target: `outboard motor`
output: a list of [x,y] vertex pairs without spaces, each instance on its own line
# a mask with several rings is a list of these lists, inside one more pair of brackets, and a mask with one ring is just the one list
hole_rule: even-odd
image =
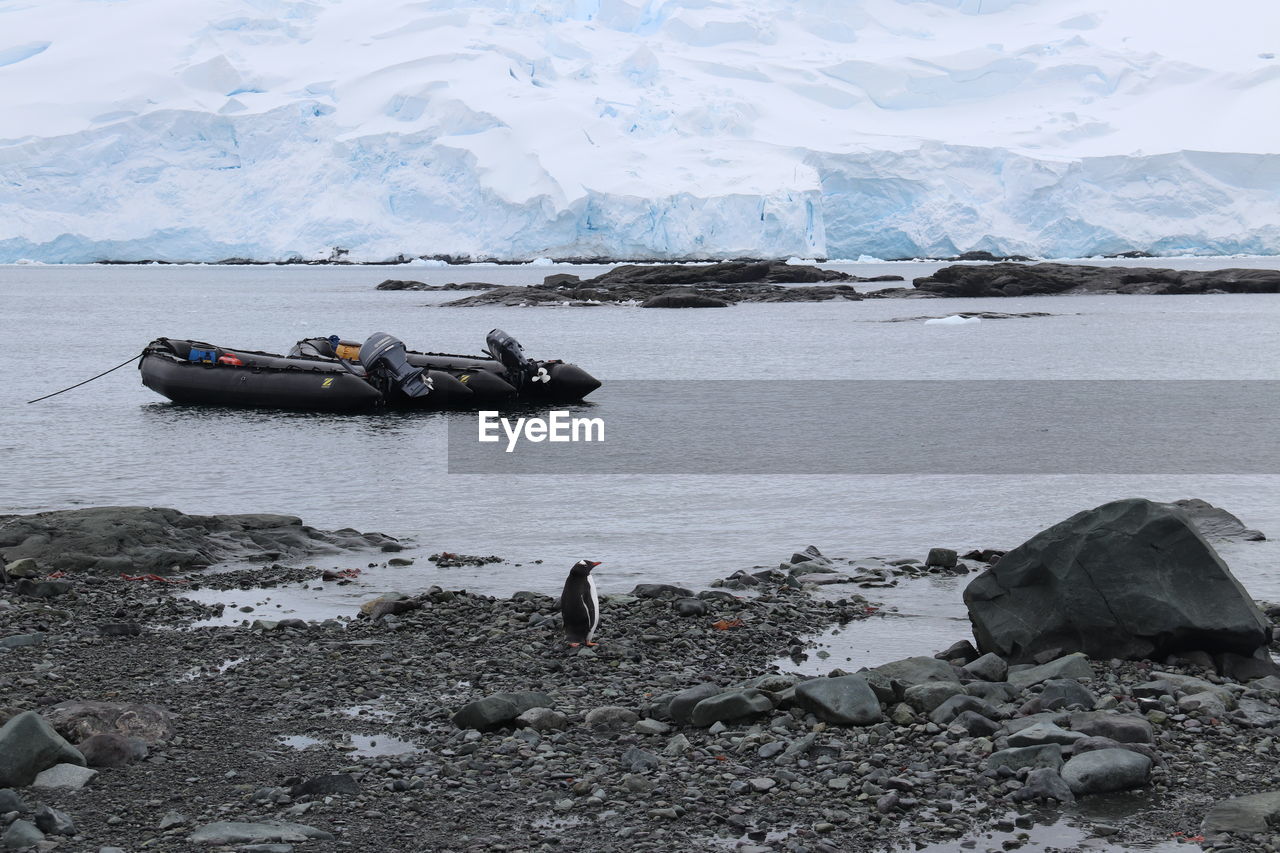
[[507,381],[518,389],[522,387],[525,381],[537,374],[537,367],[524,355],[521,345],[512,337],[500,329],[492,329],[486,337],[487,349],[491,356],[505,367]]
[[402,341],[386,333],[378,332],[370,336],[360,348],[359,361],[369,374],[384,377],[393,388],[411,398],[423,398],[432,392],[432,380],[424,374],[424,369],[414,367],[407,362],[406,348]]

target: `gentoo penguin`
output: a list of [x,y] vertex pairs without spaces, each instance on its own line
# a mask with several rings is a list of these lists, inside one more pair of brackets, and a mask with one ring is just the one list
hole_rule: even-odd
[[585,642],[589,646],[597,645],[591,642],[599,622],[598,598],[595,584],[591,572],[601,562],[586,560],[580,560],[571,568],[561,596],[561,609],[565,631],[569,645],[575,647]]

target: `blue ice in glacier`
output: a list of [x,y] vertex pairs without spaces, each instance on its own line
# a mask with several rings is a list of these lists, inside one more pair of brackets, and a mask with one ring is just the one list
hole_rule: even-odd
[[1280,161],[1272,115],[1280,80],[1270,36],[1280,25],[1280,5],[1247,3],[1209,8],[1194,0],[1117,4],[1091,0],[430,0],[382,3],[239,0],[183,5],[162,0],[49,0],[0,8],[0,261],[184,260],[322,258],[341,246],[353,261],[412,256],[535,258],[914,257],[976,250],[1060,257],[1138,249],[1156,253],[1280,253]]

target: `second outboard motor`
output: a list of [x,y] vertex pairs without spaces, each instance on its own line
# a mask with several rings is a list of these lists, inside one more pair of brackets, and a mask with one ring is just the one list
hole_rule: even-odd
[[402,341],[386,333],[378,332],[370,336],[360,348],[359,361],[370,375],[378,374],[386,377],[394,388],[410,398],[426,397],[432,390],[432,380],[424,374],[423,369],[412,366],[407,361],[406,348]]
[[491,356],[505,367],[507,381],[518,389],[523,386],[525,380],[534,375],[536,371],[535,365],[524,355],[521,345],[512,337],[500,329],[492,329],[486,337],[487,349]]

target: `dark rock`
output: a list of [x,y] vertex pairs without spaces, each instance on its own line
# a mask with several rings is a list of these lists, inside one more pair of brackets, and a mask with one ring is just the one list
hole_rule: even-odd
[[990,652],[966,663],[962,668],[963,671],[977,678],[992,682],[1003,682],[1008,675],[1008,664],[1003,658],[996,654]]
[[938,725],[945,725],[961,713],[967,711],[972,711],[990,719],[994,719],[998,716],[998,712],[991,704],[980,698],[974,696],[959,694],[948,699],[932,711],[929,715],[929,720]]
[[629,594],[642,598],[664,599],[689,598],[693,597],[693,592],[685,588],[667,584],[638,584]]
[[959,682],[956,669],[947,662],[930,657],[911,657],[878,666],[866,673],[869,683],[875,675],[884,680],[893,688],[896,698],[901,698],[906,689],[916,685],[937,682]]
[[58,764],[67,763],[84,766],[85,758],[35,711],[27,711],[12,718],[0,728],[0,787],[23,787],[31,784],[39,773]]
[[1009,553],[971,582],[963,593],[979,648],[1016,661],[1034,660],[1039,654],[1080,651],[1096,658],[1160,658],[1183,649],[1200,648],[1250,655],[1269,640],[1269,624],[1218,555],[1178,508],[1141,499],[1127,499],[1080,513],[1042,532]]
[[962,660],[966,666],[979,658],[980,654],[968,640],[961,640],[953,644],[945,650],[934,655],[936,659],[947,661]]
[[1007,680],[1019,691],[1052,679],[1071,678],[1071,679],[1092,678],[1094,673],[1086,655],[1082,653],[1074,653],[1037,665],[1023,665],[1008,668]]
[[310,778],[290,788],[290,796],[295,798],[303,796],[318,796],[356,794],[360,794],[360,786],[350,773],[341,773]]
[[1087,711],[1092,710],[1097,700],[1095,696],[1077,680],[1069,679],[1050,679],[1045,681],[1040,697],[1042,708],[1048,710],[1078,706]]
[[1164,294],[1185,294],[1218,291],[1230,293],[1280,293],[1280,271],[1255,269],[1181,270],[1153,268],[1105,267],[1055,263],[1022,264],[997,263],[990,265],[959,265],[944,267],[928,277],[916,279],[913,283],[917,290],[942,297],[989,297],[1089,293]]
[[1053,799],[1065,805],[1074,802],[1074,794],[1069,785],[1056,769],[1045,767],[1030,770],[1022,788],[1014,793],[1014,801],[1041,800]]
[[653,753],[634,746],[627,749],[621,756],[621,764],[632,773],[640,773],[655,769],[662,765],[661,759]]
[[729,307],[730,303],[718,298],[708,296],[685,290],[673,290],[668,292],[654,296],[641,303],[640,307],[645,308],[710,308]]
[[1259,647],[1253,654],[1247,656],[1229,652],[1219,653],[1213,657],[1219,675],[1238,681],[1245,682],[1270,676],[1280,676],[1280,668],[1271,657],[1266,647]]
[[683,617],[693,617],[706,615],[708,611],[706,603],[702,600],[698,598],[681,598],[673,602],[673,608],[677,614]]
[[672,721],[683,724],[689,724],[694,707],[704,700],[720,693],[725,689],[712,683],[703,683],[681,691],[671,698],[667,708],[667,715]]
[[1070,730],[1092,736],[1107,737],[1122,743],[1154,743],[1154,733],[1150,722],[1139,716],[1102,711],[1086,711],[1071,714],[1068,724]]
[[15,581],[14,588],[16,594],[30,598],[51,599],[62,595],[70,591],[71,585],[64,581],[34,581],[25,578]]
[[988,737],[996,735],[1002,728],[999,723],[975,711],[965,709],[951,720],[948,727],[957,727],[962,730],[970,737]]
[[455,726],[462,729],[475,729],[483,731],[512,724],[521,712],[511,700],[494,696],[490,696],[468,703],[454,713],[451,718]]
[[1144,786],[1150,774],[1152,763],[1146,756],[1125,749],[1102,749],[1075,756],[1065,763],[1061,771],[1062,777],[1076,796],[1127,790]]
[[[476,290],[492,290],[501,286],[492,283],[478,282],[449,283],[441,285],[433,285],[413,280],[400,280],[388,279],[377,285],[375,289],[383,291],[453,291]],[[571,277],[576,279],[576,275]]]
[[6,814],[10,812],[23,812],[27,811],[27,806],[18,793],[10,788],[0,788],[0,815]]
[[70,816],[63,812],[46,805],[41,805],[34,814],[34,821],[37,827],[47,835],[73,836],[77,834],[74,822]]
[[200,568],[230,559],[300,557],[359,548],[376,548],[390,538],[379,534],[362,534],[355,531],[325,532],[303,525],[297,517],[263,514],[198,516],[185,514],[173,509],[142,507],[97,507],[8,517],[0,522],[0,555],[11,561],[30,556],[42,565],[66,570],[146,574]]
[[4,637],[0,637],[0,648],[18,648],[27,646],[38,645],[44,641],[46,634],[41,632],[11,635]]
[[1241,520],[1229,512],[1199,499],[1185,499],[1174,501],[1172,505],[1183,511],[1202,535],[1209,539],[1220,539],[1254,541],[1266,540],[1266,536],[1260,531],[1246,527]]
[[1072,755],[1079,755],[1089,752],[1105,749],[1125,749],[1145,756],[1151,760],[1154,765],[1163,764],[1162,759],[1153,745],[1145,743],[1123,743],[1106,737],[1096,736],[1090,736],[1075,741],[1072,745]]
[[83,755],[88,767],[105,767],[118,768],[146,758],[148,754],[148,748],[146,742],[138,738],[133,738],[114,732],[93,735],[78,744],[77,748]]
[[951,549],[945,548],[932,548],[927,555],[925,563],[928,566],[946,568],[951,568],[957,565],[958,557],[957,552]]
[[812,713],[823,721],[843,725],[857,725],[862,726],[880,722],[883,718],[879,700],[862,675],[848,675],[831,678],[820,678],[802,682],[795,687],[795,701],[797,706]]
[[27,820],[19,819],[10,824],[0,837],[0,843],[7,849],[22,849],[32,847],[45,839],[44,835],[35,824]]
[[727,722],[751,717],[770,712],[774,707],[773,702],[766,693],[754,688],[728,690],[702,700],[690,712],[690,721],[694,726],[705,727],[717,722]]
[[1015,771],[1022,768],[1048,768],[1057,771],[1064,765],[1061,748],[1058,744],[1043,744],[1045,745],[1008,748],[994,752],[988,757],[987,766],[990,770],[1007,767]]
[[152,745],[170,740],[175,732],[171,716],[167,710],[156,705],[97,701],[72,701],[56,704],[42,713],[58,732],[70,739],[78,742],[86,740],[96,734],[114,733],[136,738]]

